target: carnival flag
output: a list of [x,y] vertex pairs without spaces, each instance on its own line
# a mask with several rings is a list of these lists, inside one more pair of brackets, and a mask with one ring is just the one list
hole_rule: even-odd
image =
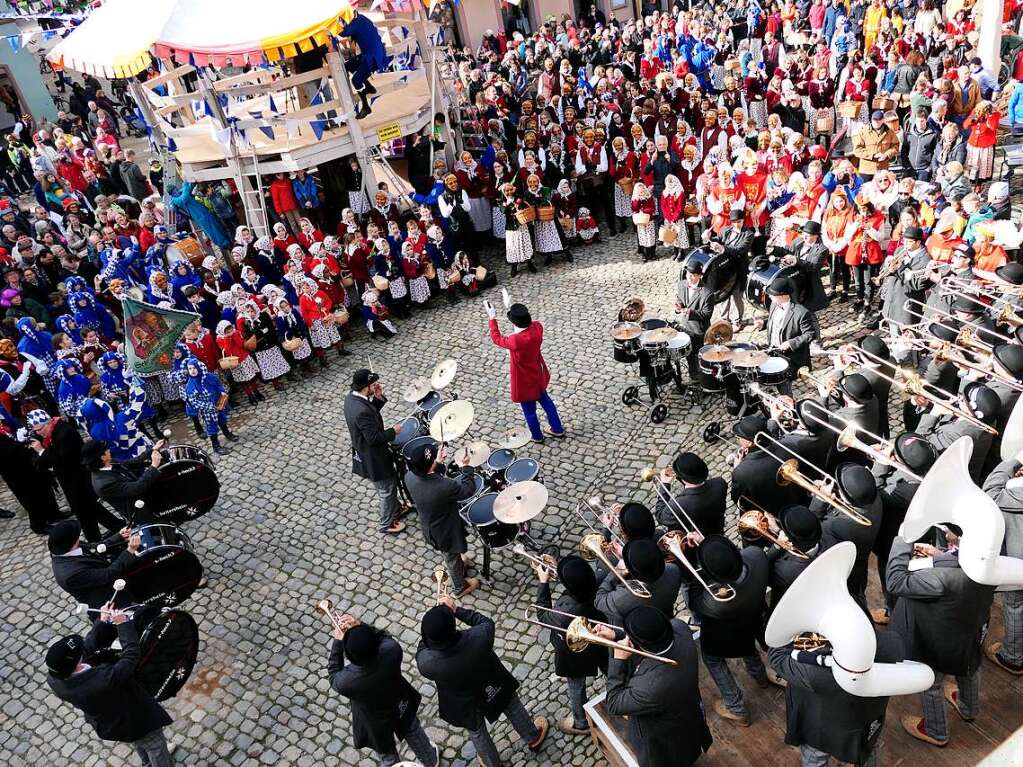
[[187,326],[201,318],[196,314],[162,307],[125,297],[122,301],[124,321],[125,351],[129,366],[138,374],[145,375],[167,371],[172,368],[174,348]]

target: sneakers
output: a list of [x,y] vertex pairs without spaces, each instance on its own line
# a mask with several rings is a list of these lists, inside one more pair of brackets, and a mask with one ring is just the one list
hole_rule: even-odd
[[870,616],[874,624],[882,626],[890,624],[890,616],[887,608],[875,608],[870,610]]
[[927,734],[924,724],[924,719],[920,717],[908,715],[904,715],[900,719],[903,728],[910,736],[922,741],[938,747],[943,747],[948,744],[949,739],[940,740]]
[[1016,675],[1023,675],[1023,665],[1017,666],[1004,659],[1000,654],[1003,644],[1000,642],[995,642],[984,647],[984,653],[992,662],[1011,674]]
[[380,532],[387,534],[398,534],[404,531],[406,527],[405,523],[401,522],[402,521],[396,519],[385,529]]
[[538,737],[527,745],[528,749],[535,752],[539,750],[544,742],[549,730],[549,723],[546,717],[534,717],[534,723],[539,731]]
[[970,722],[974,720],[974,717],[968,717],[963,714],[958,703],[958,689],[956,683],[950,679],[946,679],[943,686],[944,690],[944,698],[956,711],[964,722]]
[[561,719],[558,724],[558,729],[565,734],[575,736],[588,735],[589,731],[588,727],[584,728],[579,728],[575,727],[574,718],[570,715]]
[[465,587],[460,591],[452,595],[456,598],[461,598],[475,591],[481,585],[480,578],[465,578]]
[[721,717],[733,722],[739,726],[746,727],[750,727],[750,718],[748,713],[741,714],[737,714],[728,709],[726,705],[720,700],[716,700],[714,704],[714,711]]

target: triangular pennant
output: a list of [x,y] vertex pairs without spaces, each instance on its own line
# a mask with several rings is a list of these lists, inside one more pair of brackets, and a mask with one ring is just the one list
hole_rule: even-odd
[[271,113],[276,114],[280,113],[279,112],[271,93],[268,97],[268,107]]
[[310,125],[317,139],[320,140],[326,128],[326,121],[322,120],[311,120]]
[[6,38],[9,45],[14,53],[18,53],[21,48],[21,42],[20,35],[13,35]]

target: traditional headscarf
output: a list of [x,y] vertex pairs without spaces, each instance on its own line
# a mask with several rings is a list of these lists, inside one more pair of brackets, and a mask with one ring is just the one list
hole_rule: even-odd
[[665,179],[664,194],[668,196],[675,197],[684,194],[684,189],[679,178],[673,174],[668,174]]

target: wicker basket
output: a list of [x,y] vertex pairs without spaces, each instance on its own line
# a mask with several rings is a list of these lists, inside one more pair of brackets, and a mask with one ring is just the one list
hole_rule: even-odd
[[624,177],[616,181],[626,196],[631,196],[634,186],[635,180],[631,177]]
[[475,275],[477,280],[482,282],[486,277],[487,273],[488,273],[486,268],[482,266],[478,266],[475,270]]
[[536,218],[536,209],[532,206],[527,206],[516,211],[515,217],[519,224],[523,225],[527,225],[533,222]]
[[333,312],[334,321],[338,324],[346,324],[349,320],[349,311],[343,307]]
[[635,212],[632,216],[633,223],[639,226],[645,225],[650,223],[651,219],[650,214],[642,212]]
[[659,239],[666,245],[673,245],[678,238],[678,233],[673,226],[665,225],[660,227],[659,234]]
[[389,281],[385,278],[379,275],[372,277],[373,284],[376,290],[382,292],[388,290],[389,286]]
[[896,104],[895,100],[889,96],[879,95],[873,99],[873,109],[884,111],[886,112],[895,108]]
[[232,370],[240,366],[240,359],[236,356],[225,356],[219,360],[219,365],[222,370]]
[[424,271],[423,275],[427,280],[431,280],[435,279],[437,275],[436,268],[432,261],[427,260],[424,266]]
[[552,204],[537,207],[537,220],[541,222],[552,222],[555,218],[555,210]]
[[842,101],[838,106],[839,114],[843,117],[853,119],[859,115],[863,103],[854,101]]
[[284,349],[289,352],[294,352],[302,346],[302,340],[298,338],[286,338],[281,344]]
[[347,272],[342,273],[341,282],[344,287],[351,287],[355,285],[355,281],[351,274]]

